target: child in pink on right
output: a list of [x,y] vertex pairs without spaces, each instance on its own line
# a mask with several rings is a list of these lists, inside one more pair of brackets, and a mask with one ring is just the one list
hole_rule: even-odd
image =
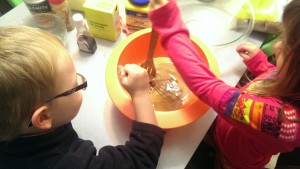
[[226,84],[212,73],[202,60],[198,53],[193,46],[192,42],[189,37],[189,33],[180,16],[180,11],[175,0],[151,0],[151,11],[149,15],[154,28],[161,36],[161,42],[163,47],[173,62],[183,79],[190,89],[196,96],[214,109],[218,114],[217,119],[206,136],[211,138],[218,156],[216,161],[215,168],[234,169],[263,169],[266,164],[270,161],[272,155],[282,152],[290,152],[295,148],[300,146],[300,136],[299,132],[300,126],[300,46],[300,0],[292,0],[285,8],[282,18],[283,24],[282,37],[282,41],[278,42],[274,47],[276,55],[276,67],[267,61],[267,57],[258,47],[249,43],[245,43],[238,45],[236,50],[243,59],[247,69],[257,77],[242,88],[237,88]]

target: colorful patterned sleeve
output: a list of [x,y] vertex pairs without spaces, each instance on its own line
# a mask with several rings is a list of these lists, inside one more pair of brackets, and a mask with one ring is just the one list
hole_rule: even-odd
[[[298,125],[289,121],[283,119],[279,116],[282,106],[280,101],[274,98],[270,97],[264,97],[264,98],[251,95],[243,92],[239,90],[232,90],[225,93],[220,105],[221,106],[219,115],[223,117],[227,121],[234,126],[238,127],[246,132],[253,129],[260,132],[264,133],[278,139],[290,142],[295,140],[298,136],[297,135],[297,129]],[[288,119],[297,119],[297,110],[293,107],[288,104],[285,108],[284,113]],[[246,125],[241,125],[241,123],[244,124]]]

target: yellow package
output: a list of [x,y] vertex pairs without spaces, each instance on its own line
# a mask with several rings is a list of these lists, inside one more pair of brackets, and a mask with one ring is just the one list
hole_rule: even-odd
[[112,0],[86,0],[83,6],[85,14],[90,31],[93,36],[113,41],[117,40],[119,36],[121,31],[120,23],[119,19],[121,18],[119,16],[118,3]]
[[[279,17],[279,13],[278,8],[276,1],[277,0],[249,0],[253,7],[255,20],[260,21],[277,21]],[[240,11],[237,15],[237,19],[250,19],[251,14],[250,13],[247,6],[246,5],[248,4],[245,4],[244,7],[242,7]]]

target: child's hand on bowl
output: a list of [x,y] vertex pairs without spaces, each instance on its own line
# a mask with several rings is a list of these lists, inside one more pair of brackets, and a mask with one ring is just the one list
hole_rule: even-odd
[[132,96],[130,97],[137,96],[144,93],[144,92],[148,92],[149,82],[149,77],[147,72],[146,69],[142,68],[139,66],[135,64],[126,64],[125,66],[121,66],[121,65],[118,66],[118,70],[120,78],[120,81],[125,90]]
[[127,91],[130,95],[131,96],[135,114],[135,120],[141,122],[157,125],[157,122],[156,117],[154,113],[154,109],[151,101],[150,94],[148,90],[149,82],[149,77],[147,71],[139,66],[135,64],[127,64],[124,66],[118,66],[118,69],[120,81],[122,85]]

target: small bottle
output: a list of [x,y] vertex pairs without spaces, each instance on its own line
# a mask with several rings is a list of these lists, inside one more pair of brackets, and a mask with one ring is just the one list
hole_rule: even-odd
[[91,53],[95,53],[95,52],[97,48],[97,44],[94,38],[91,34],[87,27],[86,23],[84,21],[82,14],[78,13],[77,13],[73,15],[73,20],[75,21],[77,32],[77,42],[79,49],[85,52]]
[[24,0],[24,2],[35,20],[37,25],[42,28],[49,28],[54,26],[55,24],[51,15],[48,14],[52,14],[52,11],[49,3],[48,0]]
[[138,30],[151,27],[151,22],[148,16],[148,13],[150,9],[149,5],[150,1],[148,0],[126,0],[125,4],[126,22],[127,25],[129,29],[133,29]]
[[72,16],[72,12],[69,6],[68,1],[69,0],[48,0],[50,4],[52,12],[56,15],[60,17],[65,23],[67,30],[68,31],[72,31],[75,27],[74,20],[73,22]]

